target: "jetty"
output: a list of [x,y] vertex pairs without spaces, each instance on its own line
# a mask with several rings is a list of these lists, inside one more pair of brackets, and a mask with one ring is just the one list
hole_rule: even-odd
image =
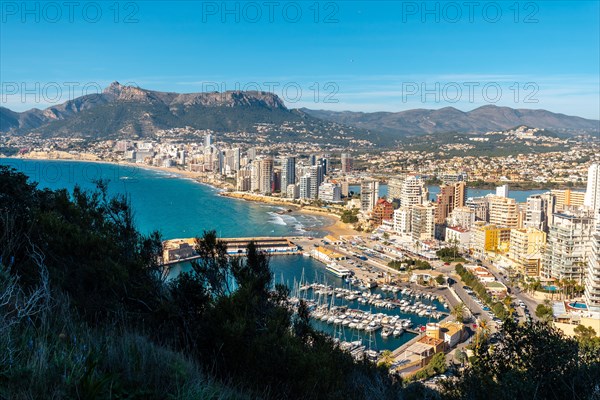
[[[272,255],[292,255],[299,254],[300,250],[299,246],[286,237],[247,237],[243,238],[223,238],[218,239],[227,245],[227,254],[231,256],[242,256],[246,255],[247,247],[250,242],[254,242],[259,251]],[[186,238],[182,239],[177,239],[167,240],[163,242],[163,260],[162,264],[166,266],[178,263],[194,260],[200,257],[196,251],[196,238]]]

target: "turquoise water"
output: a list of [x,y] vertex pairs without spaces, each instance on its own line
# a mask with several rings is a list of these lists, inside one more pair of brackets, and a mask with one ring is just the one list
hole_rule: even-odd
[[[517,191],[519,190],[511,191],[509,189],[509,197],[514,199],[518,202],[526,202],[529,196],[548,192],[548,190],[525,190]],[[467,188],[467,197],[481,197],[486,195],[495,193],[495,190],[483,189],[471,189]],[[439,192],[439,186],[429,186],[428,188],[430,200],[435,200],[436,196]],[[388,186],[384,184],[379,186],[379,193],[380,197],[386,196],[388,191]],[[350,185],[348,190],[356,193],[360,193],[360,185]]]
[[71,191],[76,184],[85,189],[95,189],[94,181],[101,179],[110,179],[109,191],[113,195],[119,193],[128,195],[134,208],[137,227],[145,234],[158,229],[165,239],[188,237],[202,234],[203,230],[215,229],[220,237],[280,236],[293,236],[308,235],[318,237],[324,236],[324,232],[318,230],[326,222],[321,216],[303,215],[296,212],[282,215],[278,214],[283,208],[222,197],[217,195],[219,191],[209,186],[200,184],[193,180],[169,173],[136,167],[101,163],[62,161],[48,161],[9,159],[0,159],[0,164],[10,165],[28,175],[32,181],[38,181],[40,187],[55,189],[65,188]]
[[[299,281],[302,276],[303,281],[324,283],[331,286],[349,288],[348,284],[325,269],[325,265],[310,258],[299,255],[297,256],[275,256],[271,258],[270,264],[273,271],[275,283],[283,283],[292,289]],[[342,332],[334,332],[334,326],[317,320],[313,320],[313,326],[333,336],[349,341],[362,340],[364,344],[378,350],[388,349],[393,350],[415,337],[413,333],[405,332],[399,337],[382,338],[380,329],[370,337],[364,332],[345,327]],[[398,315],[402,318],[410,318],[413,323],[413,329],[428,322],[437,322],[437,319],[422,317],[412,313],[408,314],[402,312],[398,309],[391,309],[378,308],[368,305],[363,305],[355,301],[347,301],[336,297],[333,304],[337,306],[345,305],[352,309],[357,309],[390,315]],[[433,305],[437,310],[448,313],[448,309],[436,300],[420,300],[424,303]],[[174,266],[171,272],[174,275],[182,271],[190,270],[189,264],[183,263]],[[381,294],[385,297],[396,298],[402,298],[401,294],[385,293],[375,288],[372,292]],[[331,304],[331,296],[326,303]],[[309,293],[308,298],[312,300]]]
[[587,308],[586,304],[582,303],[575,302],[573,303],[569,303],[569,307],[570,306],[577,309],[587,309]]
[[[139,229],[145,233],[156,229],[160,230],[165,238],[188,237],[201,234],[204,229],[215,229],[221,237],[301,235],[321,236],[325,233],[318,230],[323,224],[323,219],[315,216],[306,216],[295,213],[283,215],[276,214],[281,208],[221,197],[214,188],[168,173],[129,166],[82,162],[0,159],[0,164],[8,164],[27,174],[34,181],[39,182],[39,186],[54,189],[65,188],[71,190],[76,184],[85,189],[94,189],[96,179],[110,179],[109,192],[113,194],[121,193],[129,196]],[[348,286],[344,281],[326,271],[324,265],[307,257],[299,256],[277,256],[270,259],[276,283],[282,282],[291,287],[304,275],[305,281],[317,281],[340,287]],[[404,314],[400,311],[377,308],[335,298],[335,305],[345,304],[350,307],[376,313],[395,314],[412,320],[415,328],[430,321],[427,317],[420,317],[414,314]],[[377,331],[372,337],[371,346],[377,349],[395,349],[415,336],[406,331],[401,337],[383,339]],[[344,340],[357,340],[359,336],[368,345],[366,333],[346,329],[341,335]],[[333,335],[333,326],[314,320],[315,327]],[[189,265],[182,264],[174,267],[172,273],[188,269]],[[435,299],[432,303],[439,311],[448,311]],[[389,293],[384,296],[401,296]]]
[[548,286],[543,286],[543,290],[544,288],[545,290],[550,292],[554,292],[558,291],[558,288],[555,286],[552,285]]

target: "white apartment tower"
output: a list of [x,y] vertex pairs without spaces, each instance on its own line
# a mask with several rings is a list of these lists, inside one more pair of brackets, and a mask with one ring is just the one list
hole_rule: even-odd
[[596,221],[596,228],[591,239],[591,247],[589,253],[584,283],[586,303],[589,311],[600,312],[600,214],[597,214]]
[[550,225],[552,224],[552,217],[555,211],[556,197],[549,193],[545,193],[538,195],[532,195],[527,198],[526,209],[526,217],[524,223],[524,227],[529,228],[533,228],[541,230],[547,233]]
[[554,221],[549,230],[545,253],[543,258],[541,274],[544,278],[565,279],[570,279],[582,283],[591,246],[591,240],[594,227],[594,220],[590,213],[581,211],[583,212],[567,212],[554,215]]
[[594,163],[589,167],[588,172],[587,188],[585,194],[584,202],[584,206],[592,209],[595,215],[600,213],[600,164]]
[[419,204],[412,206],[411,215],[411,231],[413,240],[417,241],[421,241],[433,239],[435,234],[435,212],[436,208],[433,203],[428,203],[426,204]]
[[312,198],[311,191],[311,176],[309,175],[304,175],[300,178],[299,197],[301,199],[308,199]]
[[296,157],[283,157],[281,160],[281,186],[282,190],[288,187],[288,185],[292,185],[296,183],[296,177],[295,173],[296,165]]
[[395,200],[400,201],[402,195],[403,179],[399,178],[391,178],[388,182],[388,192],[387,197],[388,201],[392,202]]
[[363,180],[361,183],[361,211],[366,212],[372,211],[379,197],[379,182],[374,180]]
[[419,205],[425,203],[428,199],[428,192],[422,179],[418,177],[410,176],[405,179],[402,185],[402,188],[400,200],[400,206],[406,206]]
[[402,235],[407,235],[411,233],[411,218],[412,214],[411,211],[411,207],[400,207],[394,211],[393,219],[394,223],[394,231]]

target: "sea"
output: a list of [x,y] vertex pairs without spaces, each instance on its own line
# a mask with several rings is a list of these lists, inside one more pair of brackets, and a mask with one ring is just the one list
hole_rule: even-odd
[[[109,180],[108,191],[111,195],[126,195],[133,208],[137,227],[143,234],[156,230],[160,231],[164,239],[200,236],[204,230],[216,230],[219,237],[300,236],[323,237],[326,233],[324,229],[328,222],[326,218],[294,212],[286,214],[285,208],[219,196],[219,190],[177,174],[127,165],[91,162],[52,160],[31,160],[0,158],[0,165],[9,165],[26,174],[42,188],[71,190],[77,185],[83,189],[95,190],[97,180]],[[275,282],[287,284],[292,289],[300,282],[317,282],[338,287],[349,287],[346,282],[325,270],[325,265],[308,257],[299,256],[273,256],[270,261]],[[313,321],[314,326],[327,333],[348,341],[361,339],[365,345],[377,350],[394,349],[413,338],[413,334],[406,332],[398,337],[381,338],[380,331],[372,335],[348,329],[343,331],[320,321]],[[397,310],[377,309],[371,306],[334,298],[335,305],[346,305],[350,308],[410,318],[415,327],[437,320],[413,314],[405,314]],[[439,311],[448,312],[444,305],[436,300],[427,302]],[[190,265],[183,264],[173,267],[172,274],[188,270]],[[401,298],[400,294],[384,293],[377,289],[373,291],[383,296]],[[485,195],[487,191],[470,191],[469,195]],[[519,192],[519,201],[527,197],[525,192]],[[529,195],[542,191],[530,191]]]

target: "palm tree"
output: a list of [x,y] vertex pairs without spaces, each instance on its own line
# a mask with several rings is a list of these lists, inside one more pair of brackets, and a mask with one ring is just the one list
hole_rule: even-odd
[[485,341],[488,337],[490,332],[490,328],[488,324],[487,320],[482,319],[478,319],[477,323],[476,342],[476,346],[478,349],[482,341]]
[[516,310],[512,305],[514,299],[510,296],[508,295],[503,299],[503,303],[506,308],[508,313],[511,318],[516,311]]
[[462,323],[464,321],[464,317],[466,312],[466,307],[464,303],[461,302],[457,304],[451,309],[451,314],[456,320],[457,321]]
[[379,359],[378,364],[380,366],[384,366],[388,368],[392,365],[395,360],[390,350],[384,350]]

